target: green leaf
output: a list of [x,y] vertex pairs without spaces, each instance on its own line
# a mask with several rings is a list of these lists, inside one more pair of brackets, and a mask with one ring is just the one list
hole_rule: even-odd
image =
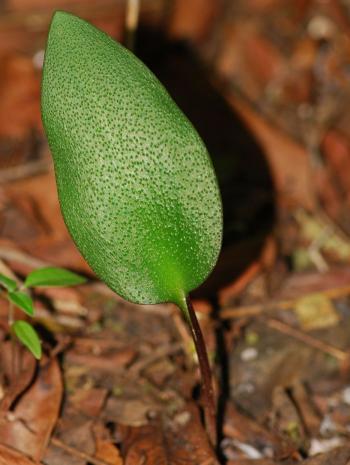
[[14,291],[17,287],[17,283],[15,281],[0,273],[0,284],[8,290],[10,291]]
[[14,291],[16,292],[9,292],[8,295],[9,300],[19,308],[29,315],[32,316],[34,315],[34,309],[32,300],[28,295],[23,292],[19,291]]
[[67,286],[71,286],[85,283],[87,279],[77,274],[72,272],[61,268],[51,267],[41,268],[30,273],[27,277],[24,284],[27,287],[48,287]]
[[42,354],[41,342],[37,333],[31,325],[25,321],[19,320],[13,323],[12,327],[17,337],[29,350],[33,354],[36,359],[40,359]]
[[192,125],[178,108],[162,85],[140,60],[110,37],[79,18],[63,12],[56,12],[51,25],[45,57],[42,86],[42,118],[54,160],[56,178],[61,208],[67,226],[80,251],[97,274],[114,290],[128,300],[139,303],[172,302],[183,305],[185,295],[203,282],[214,267],[221,247],[222,231],[222,207],[216,177],[206,148]]

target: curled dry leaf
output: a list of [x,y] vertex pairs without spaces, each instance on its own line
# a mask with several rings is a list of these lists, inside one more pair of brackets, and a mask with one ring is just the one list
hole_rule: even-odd
[[39,462],[44,453],[51,435],[53,429],[56,423],[62,398],[62,383],[60,370],[57,360],[52,359],[50,360],[43,360],[37,377],[34,383],[18,402],[12,414],[12,421],[6,420],[0,424],[0,437],[3,444],[22,452]]
[[[36,365],[34,357],[28,352],[24,350],[21,350],[21,354],[22,366],[17,377],[16,381],[7,391],[0,404],[0,412],[7,412],[16,399],[22,394],[29,385],[33,379]],[[9,378],[11,377],[11,342],[2,342],[1,347],[1,366],[4,374]]]

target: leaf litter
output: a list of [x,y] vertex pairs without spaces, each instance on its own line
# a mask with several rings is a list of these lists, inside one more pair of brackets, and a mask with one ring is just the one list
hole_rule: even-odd
[[[344,2],[303,2],[249,1],[227,6],[236,13],[218,20],[224,39],[212,58],[210,52],[218,42],[217,30],[204,18],[195,6],[181,12],[183,20],[198,16],[195,44],[230,85],[219,90],[244,120],[265,151],[276,184],[278,210],[276,230],[247,272],[220,292],[221,309],[214,322],[210,316],[212,304],[197,304],[204,311],[201,320],[215,364],[221,411],[220,459],[230,465],[276,465],[301,463],[307,465],[346,465],[350,458],[349,333],[349,179],[348,111],[340,111],[339,94],[345,103],[348,98],[342,75],[348,59],[348,30]],[[171,307],[140,307],[126,303],[100,285],[92,282],[78,289],[37,290],[34,294],[38,328],[49,356],[38,365],[23,353],[21,377],[9,390],[10,370],[5,304],[0,301],[0,389],[1,405],[0,428],[0,463],[29,465],[40,461],[45,465],[86,464],[190,463],[199,464],[217,463],[208,443],[201,419],[201,403],[198,397],[198,369],[184,328]],[[11,57],[1,58],[5,71],[0,94],[6,97],[1,108],[1,150],[9,153],[0,172],[3,183],[0,192],[1,221],[0,258],[19,279],[37,267],[56,265],[93,276],[69,238],[60,215],[47,150],[43,141],[38,115],[39,78],[31,60],[12,52]],[[322,162],[316,171],[310,170],[309,149],[322,148]],[[181,28],[175,20],[172,34],[192,36],[191,28]],[[318,34],[327,34],[334,47],[322,50]],[[313,101],[310,90],[317,80],[320,98]],[[20,107],[24,110],[20,118],[7,118]],[[229,86],[238,87],[248,99],[244,100]],[[40,161],[33,172],[21,168]],[[6,165],[11,158],[19,172]],[[338,95],[334,94],[331,85],[334,80]],[[316,55],[321,68],[314,68]]]

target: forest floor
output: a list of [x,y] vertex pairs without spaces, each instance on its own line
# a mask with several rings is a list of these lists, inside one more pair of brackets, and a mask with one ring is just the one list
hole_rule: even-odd
[[[218,404],[219,445],[214,454],[203,425],[199,370],[190,333],[178,309],[171,305],[139,306],[124,301],[97,280],[71,241],[60,213],[51,158],[40,123],[40,72],[43,37],[34,28],[23,37],[16,22],[22,13],[21,1],[13,2],[0,25],[1,44],[0,51],[0,272],[21,282],[30,271],[48,265],[61,266],[85,275],[89,282],[78,287],[34,290],[35,324],[43,341],[45,355],[38,364],[25,350],[20,353],[21,364],[15,384],[12,380],[7,301],[0,300],[0,465],[134,465],[183,464],[272,465],[350,465],[350,85],[350,4],[345,1],[304,1],[259,0],[223,2],[222,12],[205,0],[185,9],[181,1],[169,29],[173,38],[186,37],[192,44],[191,51],[166,39],[167,55],[155,54],[150,41],[140,53],[195,124],[207,144],[222,183],[225,213],[225,243],[217,268],[207,285],[192,296],[213,367]],[[95,22],[116,36],[109,14],[109,1]],[[205,74],[192,58],[193,49],[195,58],[207,64]],[[29,36],[36,48],[31,51]]]

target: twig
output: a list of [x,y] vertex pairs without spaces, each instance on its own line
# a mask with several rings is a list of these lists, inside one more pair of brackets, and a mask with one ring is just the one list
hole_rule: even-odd
[[47,171],[51,168],[52,162],[48,160],[37,160],[39,161],[28,162],[28,163],[2,170],[1,169],[0,176],[0,184],[3,184],[15,181],[24,178],[36,175]]
[[20,251],[16,250],[10,248],[0,247],[0,258],[4,260],[13,261],[26,265],[33,268],[39,268],[52,265],[49,263],[33,257],[30,255]]
[[138,376],[140,372],[146,368],[149,365],[162,358],[176,353],[183,349],[183,344],[178,342],[179,343],[175,343],[165,344],[159,347],[155,350],[149,355],[142,358],[140,361],[133,364],[128,371],[128,375],[133,376]]
[[279,300],[273,300],[267,301],[257,304],[235,307],[231,307],[223,308],[220,313],[220,319],[243,318],[255,316],[265,313],[270,313],[282,310],[288,310],[292,308],[300,298],[317,293],[320,293],[330,299],[340,298],[350,294],[350,285],[339,287],[319,291],[311,292],[293,299]]
[[[220,319],[225,320],[233,318],[247,318],[259,315],[266,312],[274,312],[281,309],[285,302],[283,301],[268,301],[262,303],[249,305],[245,305],[234,307],[229,307],[223,308],[220,312]],[[288,304],[288,309],[293,305],[290,301],[286,301]]]
[[322,254],[321,250],[324,243],[333,233],[333,229],[328,225],[327,225],[320,235],[313,240],[307,249],[311,260],[315,266],[317,270],[321,273],[325,273],[329,270],[329,266]]
[[263,320],[269,327],[294,338],[314,348],[334,357],[335,358],[340,361],[343,362],[349,359],[350,354],[347,352],[337,348],[297,329],[279,320],[270,318],[266,320]]
[[126,21],[126,31],[125,45],[129,50],[133,51],[135,46],[135,37],[139,19],[140,5],[140,0],[127,0]]
[[78,450],[72,447],[67,445],[63,442],[57,438],[53,437],[49,440],[53,445],[63,450],[69,454],[73,456],[83,460],[94,465],[109,465],[108,463],[103,460],[94,457],[84,452]]

